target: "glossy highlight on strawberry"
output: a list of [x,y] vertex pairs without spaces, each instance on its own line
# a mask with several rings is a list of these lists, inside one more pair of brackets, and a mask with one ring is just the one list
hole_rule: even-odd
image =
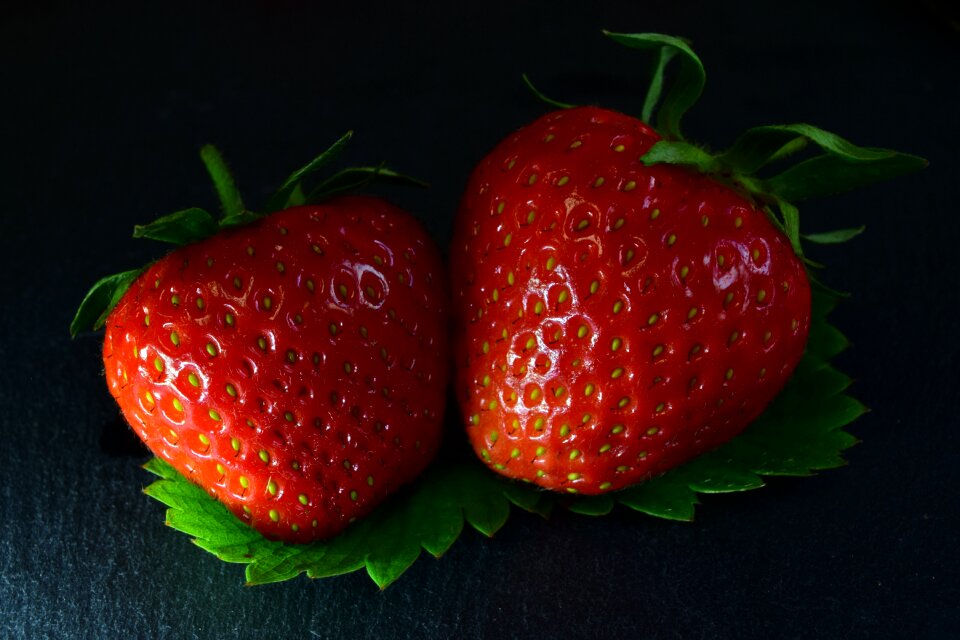
[[550,113],[503,141],[475,170],[464,197],[453,247],[454,303],[459,314],[455,350],[458,394],[469,439],[480,457],[499,472],[552,489],[592,494],[619,489],[656,475],[729,440],[755,419],[782,387],[802,355],[810,320],[810,287],[801,261],[757,205],[728,187],[682,167],[644,164],[640,159],[661,137],[639,120],[603,109],[584,107]]

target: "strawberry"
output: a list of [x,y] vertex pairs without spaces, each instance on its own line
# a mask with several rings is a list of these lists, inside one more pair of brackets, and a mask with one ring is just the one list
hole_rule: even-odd
[[[873,154],[806,124],[753,130],[727,155],[713,155],[682,140],[679,117],[702,87],[702,66],[684,42],[657,34],[611,35],[628,46],[661,49],[661,68],[678,53],[688,87],[665,96],[660,133],[640,119],[597,107],[565,108],[543,116],[501,142],[474,170],[463,197],[451,250],[456,331],[454,341],[457,394],[469,440],[480,458],[501,474],[556,491],[597,494],[624,488],[666,471],[733,438],[751,423],[781,390],[803,354],[810,324],[811,286],[801,255],[790,182],[773,188],[743,169],[749,164],[762,165],[812,140],[832,157]],[[660,84],[652,83],[647,106],[658,101]]]
[[103,355],[108,386],[129,424],[153,453],[214,496],[239,518],[268,538],[300,543],[330,537],[369,512],[402,485],[414,479],[432,459],[439,445],[447,374],[444,275],[437,249],[411,215],[377,198],[340,195],[319,204],[298,205],[263,217],[237,212],[250,222],[218,231],[209,238],[183,246],[153,264],[135,278],[106,319]]

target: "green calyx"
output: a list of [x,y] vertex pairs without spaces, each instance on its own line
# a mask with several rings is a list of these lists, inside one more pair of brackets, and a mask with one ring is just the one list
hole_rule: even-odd
[[[306,181],[322,168],[337,158],[354,134],[350,130],[322,153],[290,175],[268,201],[264,212],[255,212],[245,206],[234,179],[220,152],[213,145],[206,145],[199,150],[201,158],[212,181],[219,200],[221,212],[219,219],[202,208],[190,208],[163,216],[145,225],[135,225],[133,233],[134,238],[147,238],[180,246],[200,241],[213,236],[222,230],[238,227],[254,222],[273,212],[296,206],[320,202],[331,197],[376,183],[423,187],[428,186],[424,182],[396,172],[383,165],[347,168],[317,182],[308,188]],[[86,294],[70,325],[71,337],[88,328],[97,330],[103,327],[107,317],[134,281],[147,267],[143,267],[101,278]]]
[[[680,127],[681,118],[696,102],[702,93],[706,78],[702,62],[685,39],[654,33],[627,34],[604,31],[604,35],[624,46],[653,53],[656,58],[639,118],[655,127],[662,137],[642,158],[646,165],[663,164],[682,165],[714,178],[748,195],[763,208],[775,226],[786,235],[798,256],[803,256],[802,240],[823,245],[844,242],[859,234],[864,228],[840,230],[816,234],[801,235],[798,209],[794,203],[808,198],[838,193],[916,171],[928,165],[923,158],[890,150],[857,146],[832,133],[808,124],[772,125],[752,128],[741,135],[729,149],[716,153],[685,140]],[[814,147],[816,152],[772,175],[757,175],[772,164],[782,165],[797,154]],[[524,75],[524,81],[536,96],[555,107],[569,108],[573,105],[546,98]],[[667,82],[667,69],[675,62],[676,74]],[[808,266],[821,266],[807,260]]]

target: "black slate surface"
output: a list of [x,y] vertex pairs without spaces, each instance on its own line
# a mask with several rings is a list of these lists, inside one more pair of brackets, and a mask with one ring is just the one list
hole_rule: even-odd
[[[487,638],[491,637],[772,638],[951,638],[960,636],[958,601],[958,322],[957,318],[958,32],[945,4],[900,2],[724,3],[561,2],[337,4],[284,1],[255,3],[39,3],[8,7],[0,17],[0,301],[0,638]],[[470,168],[497,140],[544,111],[518,81],[524,70],[557,99],[639,111],[644,59],[603,39],[599,29],[665,32],[689,36],[708,67],[707,93],[685,122],[689,136],[723,146],[750,124],[807,121],[841,133],[856,143],[907,150],[932,160],[921,174],[803,207],[805,229],[816,231],[867,223],[868,233],[845,248],[820,251],[830,284],[855,293],[833,318],[855,343],[838,364],[858,380],[852,392],[873,410],[851,427],[863,443],[848,452],[850,466],[806,479],[778,479],[761,491],[705,499],[695,524],[673,524],[621,511],[600,520],[560,513],[548,521],[518,511],[492,541],[468,531],[440,561],[425,557],[383,594],[364,574],[244,588],[241,567],[221,563],[163,524],[163,507],[139,492],[151,478],[138,467],[145,457],[121,426],[104,383],[96,333],[69,340],[66,324],[93,280],[157,257],[161,247],[128,238],[132,225],[189,205],[216,206],[195,150],[212,141],[226,153],[249,201],[261,199],[289,172],[350,127],[358,131],[347,160],[388,163],[434,184],[428,192],[387,191],[392,200],[417,213],[440,243],[447,243],[456,206]]]

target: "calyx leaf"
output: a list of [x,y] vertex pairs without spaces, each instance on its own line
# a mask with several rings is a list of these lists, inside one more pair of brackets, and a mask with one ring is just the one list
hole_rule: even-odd
[[353,135],[353,131],[348,131],[328,148],[305,165],[291,174],[271,198],[267,206],[268,211],[275,211],[290,207],[289,200],[304,178],[315,172],[338,157]]
[[535,97],[549,105],[559,109],[569,109],[575,107],[576,105],[555,100],[547,96],[534,86],[526,73],[522,73],[521,76],[523,82]]
[[[627,34],[604,31],[604,35],[625,46],[645,50],[654,50],[658,55],[656,67],[643,106],[644,119],[649,122],[655,104],[660,103],[655,125],[662,135],[670,140],[683,140],[680,124],[681,119],[688,109],[694,105],[701,95],[705,82],[705,72],[702,62],[683,38],[654,33]],[[664,72],[669,62],[675,58],[678,62],[678,72],[674,81],[660,100],[664,84]]]
[[97,281],[88,292],[81,303],[70,325],[70,333],[73,338],[80,332],[87,328],[91,327],[95,330],[102,328],[109,313],[122,297],[136,278],[143,272],[144,268],[138,268],[104,277]]
[[191,208],[163,216],[145,225],[135,225],[133,233],[133,238],[147,238],[174,244],[179,246],[204,239],[215,234],[218,228],[217,222],[209,212],[199,208]]

